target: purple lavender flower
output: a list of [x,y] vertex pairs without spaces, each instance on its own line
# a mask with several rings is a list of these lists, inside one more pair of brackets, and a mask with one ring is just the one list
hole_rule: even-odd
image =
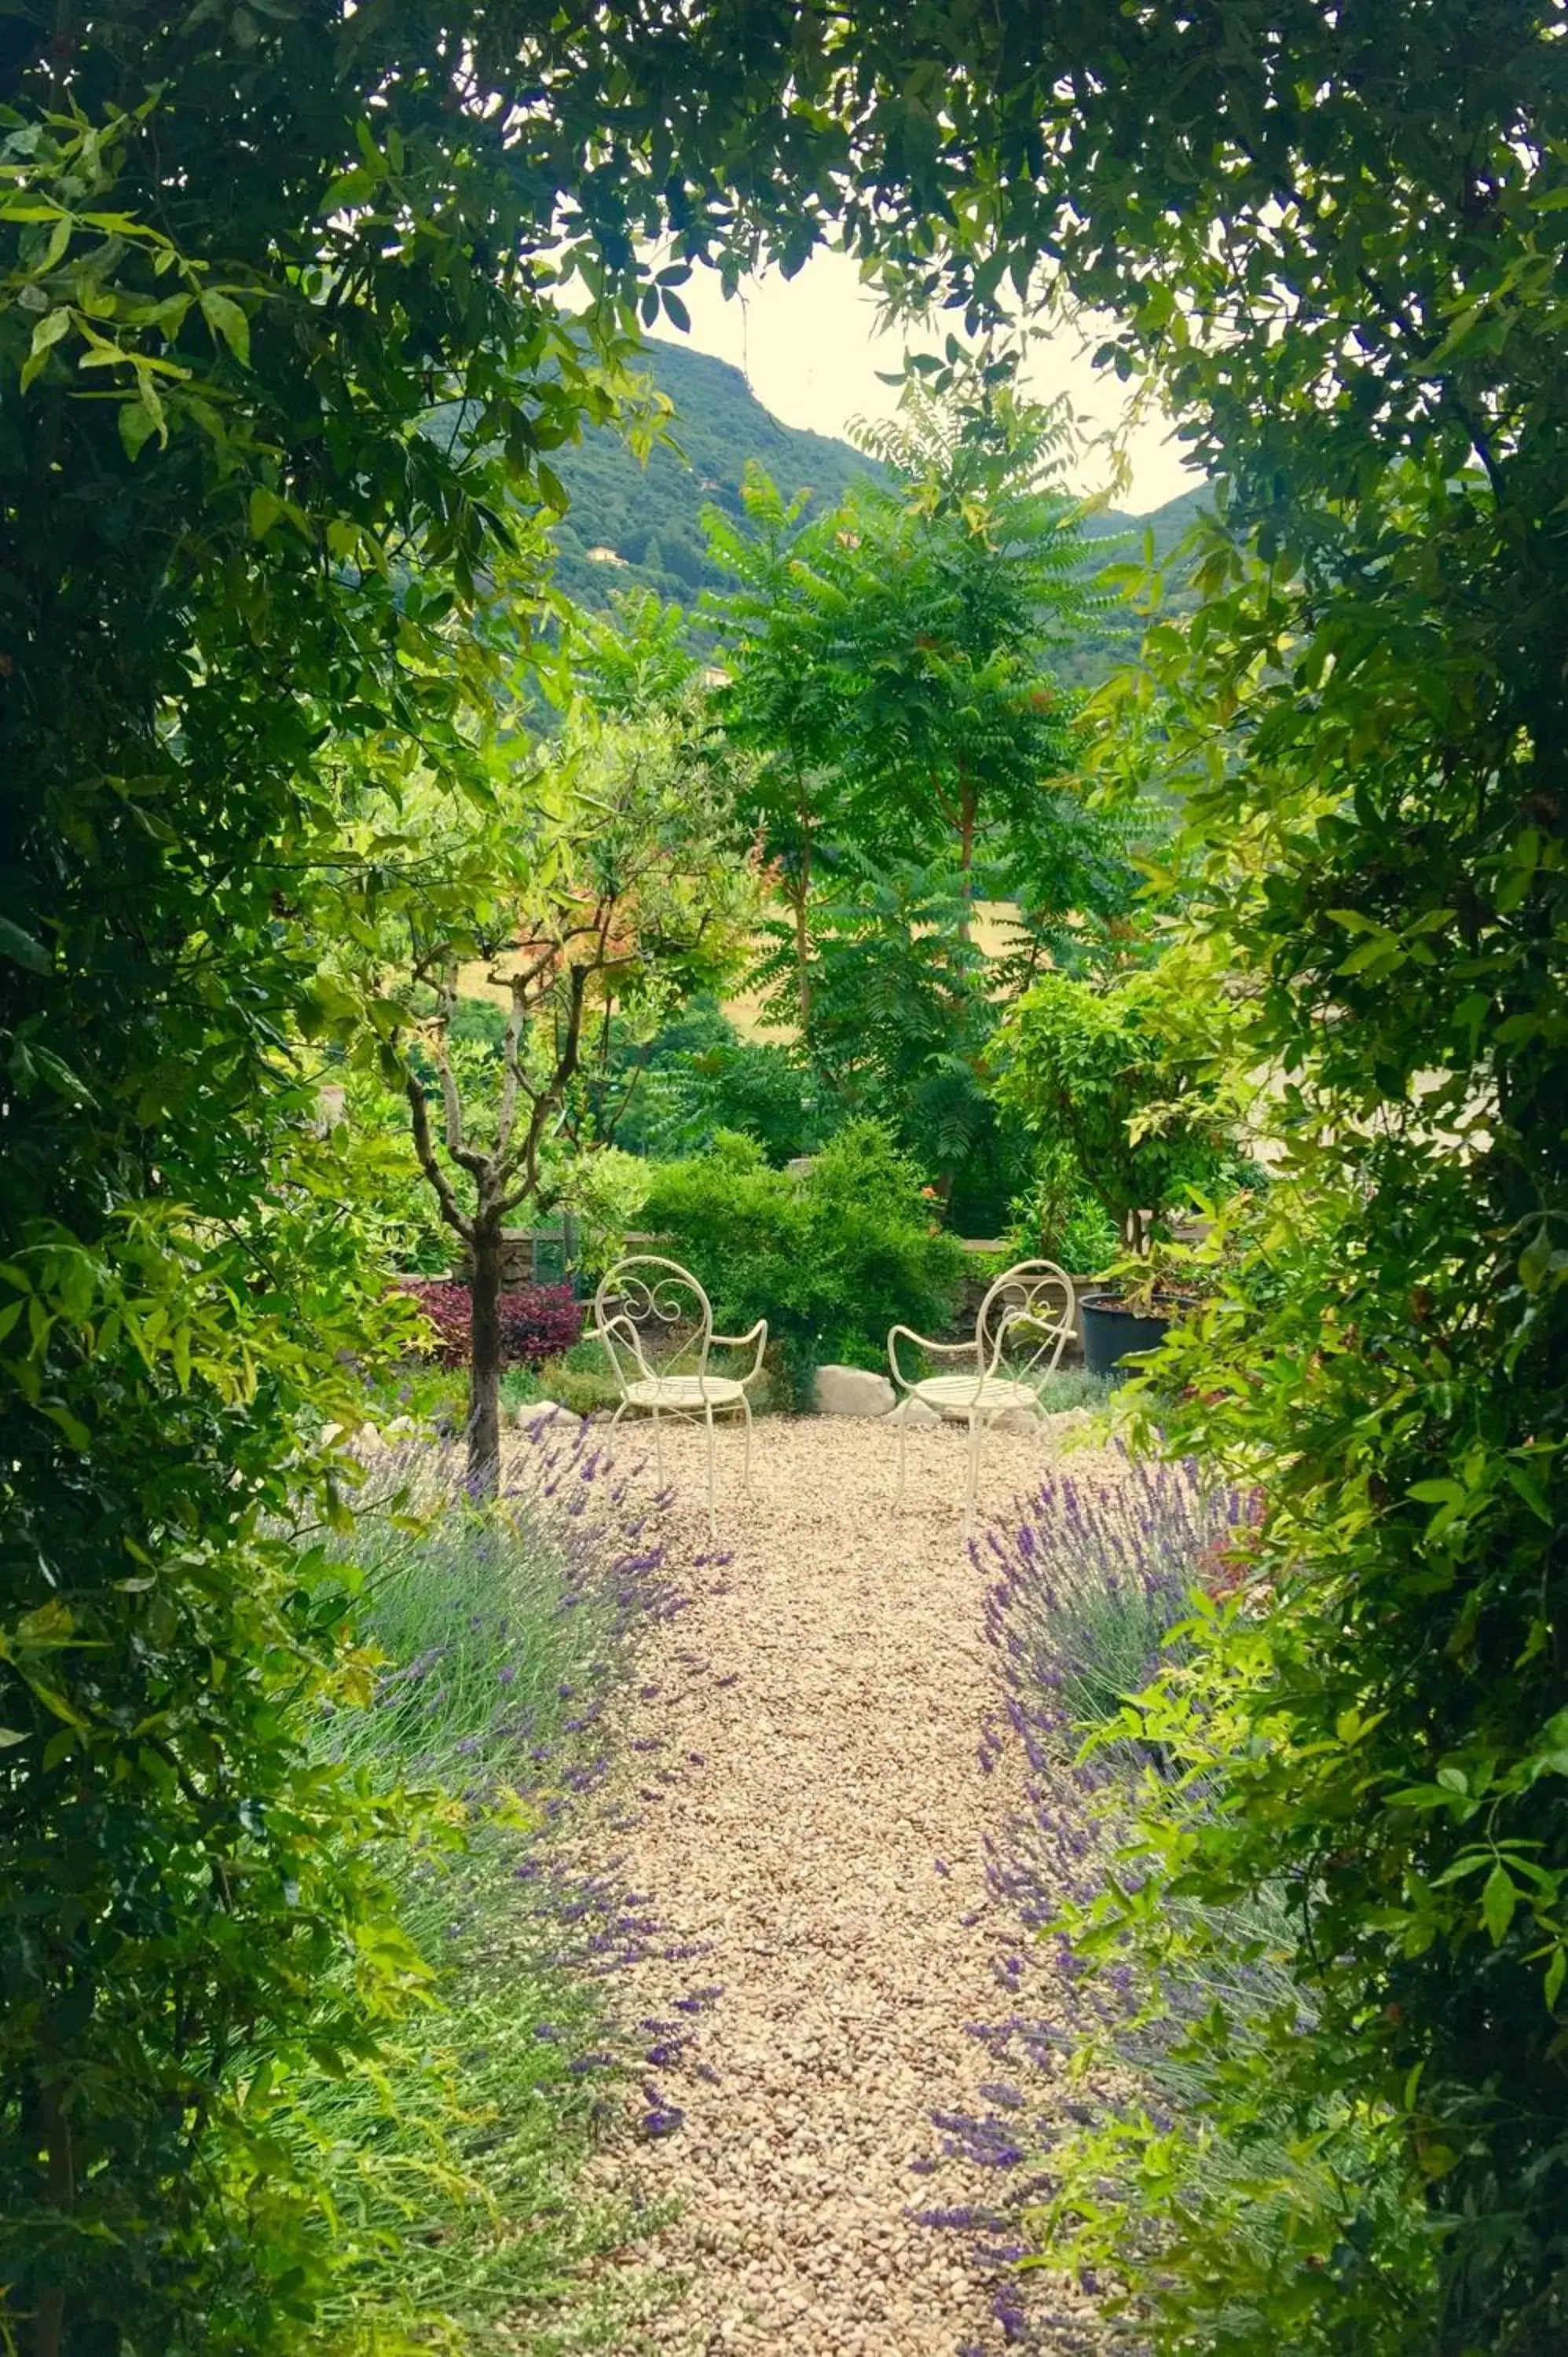
[[[1236,1493],[1206,1486],[1193,1465],[1126,1465],[1110,1483],[1055,1470],[1015,1515],[970,1544],[980,1609],[996,1671],[996,1700],[980,1734],[977,1764],[989,1776],[1006,1756],[1019,1762],[1026,1775],[1026,1812],[987,1842],[986,1873],[993,1900],[1026,1932],[1042,1933],[1060,1917],[1064,1901],[1092,1899],[1126,1813],[1129,1778],[1163,1765],[1133,1722],[1123,1737],[1120,1716],[1170,1657],[1169,1633],[1187,1614],[1189,1596],[1249,1512]],[[964,2236],[972,2261],[988,2280],[993,2319],[1007,2346],[1036,2345],[1015,2271],[1027,2248],[1023,2212],[1052,2190],[1036,2163],[1054,2135],[1054,2122],[1031,2118],[1025,2084],[998,2076],[981,2088],[990,2115],[933,2114],[947,2157],[990,2172],[1000,2190],[1000,2209],[953,2208],[918,2213],[927,2224]],[[1047,1953],[1056,1965],[1055,2021],[1034,2023],[1018,2016],[968,2026],[997,2066],[1057,2076],[1058,2053],[1078,2044],[1086,2027],[1103,2021],[1113,2029],[1133,2071],[1144,2058],[1133,2051],[1130,2018],[1139,2014],[1139,1996],[1124,1964],[1096,1969],[1058,1935]],[[1015,2004],[1025,1980],[1026,1955],[1015,1950],[994,1960],[994,1976]],[[1116,1721],[1116,1741],[1084,1758],[1084,1730]],[[978,2343],[959,2357],[983,2357]]]
[[650,2140],[660,2139],[678,2132],[684,2123],[684,2114],[679,2107],[664,2099],[657,2089],[650,2084],[645,2084],[642,2091],[647,2106],[639,2124],[641,2134]]

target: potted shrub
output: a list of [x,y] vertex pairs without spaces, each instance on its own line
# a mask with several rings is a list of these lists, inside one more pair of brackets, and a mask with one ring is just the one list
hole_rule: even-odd
[[1118,1264],[1106,1282],[1082,1297],[1080,1306],[1086,1370],[1093,1374],[1113,1377],[1126,1358],[1158,1348],[1170,1323],[1199,1298],[1186,1249],[1155,1244],[1141,1258]]
[[1046,1139],[1065,1149],[1114,1227],[1123,1257],[1104,1283],[1083,1294],[1080,1301],[1086,1367],[1110,1374],[1127,1354],[1156,1346],[1170,1320],[1187,1303],[1165,1258],[1150,1259],[1155,1224],[1196,1191],[1212,1190],[1236,1157],[1221,1114],[1213,1063],[1215,1045],[1189,1004],[1181,1006],[1179,1029],[1155,973],[1141,972],[1103,988],[1056,972],[1041,977],[1021,998],[1005,1026],[1006,1063],[998,1092]]

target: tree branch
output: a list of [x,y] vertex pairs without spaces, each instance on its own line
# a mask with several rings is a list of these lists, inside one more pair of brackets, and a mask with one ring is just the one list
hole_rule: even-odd
[[450,1065],[448,1052],[449,1026],[456,997],[456,975],[448,965],[439,986],[439,1004],[435,1038],[436,1060],[444,1106],[446,1146],[455,1158],[461,1158],[464,1149],[461,1106]]
[[511,982],[511,1000],[503,1043],[504,1079],[498,1119],[496,1153],[498,1159],[506,1155],[515,1121],[521,1076],[521,1049],[526,983],[520,977]]
[[410,1105],[413,1143],[421,1168],[436,1195],[443,1218],[467,1242],[473,1243],[473,1222],[463,1212],[436,1157],[429,1118],[428,1102],[423,1085],[411,1071],[405,1074],[405,1091]]
[[555,1066],[549,1082],[533,1096],[532,1110],[519,1160],[524,1182],[502,1200],[501,1215],[516,1209],[539,1190],[538,1154],[550,1116],[557,1109],[577,1069],[588,978],[593,969],[583,965],[569,968],[567,1011],[564,1035],[557,1049]]

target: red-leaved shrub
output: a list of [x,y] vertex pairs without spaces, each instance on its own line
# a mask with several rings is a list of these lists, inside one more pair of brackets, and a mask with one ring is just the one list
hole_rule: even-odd
[[[581,1338],[585,1310],[567,1285],[531,1285],[504,1291],[499,1298],[502,1362],[535,1365],[571,1348]],[[410,1280],[407,1286],[436,1332],[430,1354],[443,1366],[466,1366],[470,1359],[471,1298],[467,1286],[458,1282]]]

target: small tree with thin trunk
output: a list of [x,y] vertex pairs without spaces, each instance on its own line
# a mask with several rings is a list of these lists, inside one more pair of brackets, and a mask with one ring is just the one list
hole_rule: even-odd
[[[446,1222],[465,1245],[473,1308],[467,1445],[470,1484],[478,1495],[492,1495],[499,1482],[501,1317],[506,1226],[528,1208],[548,1209],[558,1187],[555,1145],[592,1028],[615,1009],[713,985],[731,973],[755,916],[755,891],[723,759],[693,703],[678,712],[616,723],[578,712],[542,767],[514,769],[482,823],[470,823],[444,800],[407,839],[416,853],[395,896],[395,914],[377,929],[381,974],[396,960],[386,1048],[407,1102],[415,1157]],[[463,996],[504,993],[508,1015],[498,1054],[476,1054],[452,1035]]]
[[1233,1147],[1214,1070],[1219,1036],[1218,1018],[1206,1039],[1204,1008],[1177,1009],[1156,973],[1142,971],[1103,988],[1057,972],[1044,975],[1024,993],[1002,1034],[1006,1063],[998,1084],[1000,1094],[1042,1138],[1068,1144],[1085,1179],[1116,1224],[1124,1251],[1146,1254],[1152,1221],[1197,1189],[1212,1188]]
[[[471,1113],[466,1114],[450,1049],[450,1025],[458,1003],[458,965],[446,950],[435,988],[436,1010],[423,1028],[440,1083],[439,1146],[425,1083],[412,1063],[403,1076],[415,1151],[445,1220],[467,1247],[471,1299],[468,1467],[471,1486],[488,1494],[496,1485],[499,1456],[499,1391],[505,1222],[540,1192],[540,1152],[552,1115],[576,1071],[588,988],[609,974],[604,909],[595,909],[584,924],[532,928],[528,938],[495,947],[499,960],[521,960],[514,971],[493,966],[489,984],[508,988],[511,1002],[501,1049],[499,1092],[488,1138]],[[461,1200],[466,1177],[471,1200]]]

